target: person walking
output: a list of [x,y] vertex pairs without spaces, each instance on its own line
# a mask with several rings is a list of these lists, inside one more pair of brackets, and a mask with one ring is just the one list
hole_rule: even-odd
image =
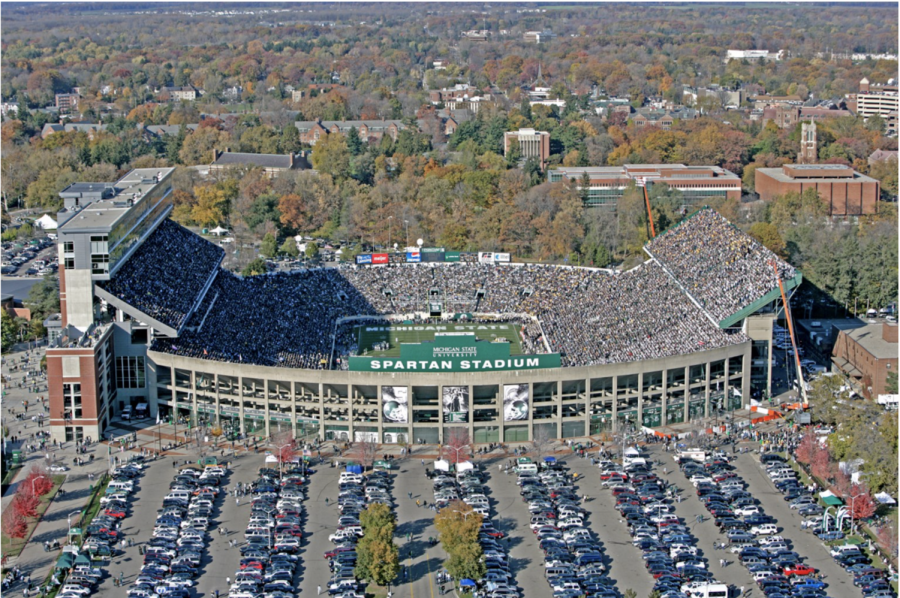
[[317,595],[320,595],[322,591],[322,589],[320,585],[318,586],[317,587]]

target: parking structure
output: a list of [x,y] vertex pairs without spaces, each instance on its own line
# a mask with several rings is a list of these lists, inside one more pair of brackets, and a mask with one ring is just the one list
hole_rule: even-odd
[[241,560],[228,589],[229,598],[287,598],[296,595],[296,580],[302,546],[305,515],[304,505],[309,471],[302,464],[289,464],[278,469],[264,467],[259,470],[257,479],[246,486],[242,485],[235,491],[240,494],[248,493],[252,495],[250,519],[244,533],[246,541],[240,548]]
[[716,579],[703,552],[698,546],[698,541],[684,520],[677,515],[674,504],[678,490],[654,474],[652,461],[635,446],[622,453],[621,464],[612,460],[612,455],[602,453],[599,463],[601,486],[610,490],[616,503],[616,507],[628,526],[633,545],[642,551],[642,558],[648,572],[654,579],[654,590],[667,598],[690,596],[708,598],[728,598],[730,590],[727,585]]
[[208,528],[214,524],[216,506],[221,500],[220,485],[228,473],[225,467],[218,465],[203,467],[190,465],[180,469],[176,474],[158,512],[151,536],[142,550],[144,558],[140,573],[126,594],[131,598],[152,598],[163,595],[167,598],[189,598],[193,593],[194,579],[199,572],[204,551],[209,540]]
[[363,477],[360,466],[349,466],[348,470],[340,473],[338,488],[339,492],[337,499],[339,516],[337,529],[328,538],[335,546],[322,556],[329,561],[331,576],[328,582],[327,593],[336,598],[364,598],[366,584],[357,577],[355,569],[357,562],[357,543],[364,533],[360,521],[361,512],[372,504],[384,504],[394,511],[392,495],[392,475],[384,470],[374,471]]

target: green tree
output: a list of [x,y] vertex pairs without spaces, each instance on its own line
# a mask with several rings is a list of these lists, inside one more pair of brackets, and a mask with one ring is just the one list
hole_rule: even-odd
[[17,328],[14,319],[10,313],[4,309],[0,311],[0,316],[2,316],[2,352],[5,354],[12,346],[16,342]]
[[306,244],[305,254],[308,259],[313,259],[319,256],[319,247],[315,242],[311,242]]
[[365,148],[364,144],[359,135],[359,133],[356,127],[351,127],[346,137],[346,141],[348,149],[353,156],[357,156],[363,152]]
[[43,279],[31,287],[28,297],[25,301],[32,313],[32,318],[41,322],[51,315],[60,312],[59,287],[59,280],[57,274],[47,273]]
[[399,573],[400,569],[399,551],[394,543],[381,540],[374,540],[366,542],[364,537],[357,548],[358,554],[358,560],[355,573],[362,579],[370,580],[379,585],[384,586],[393,581]]
[[462,579],[466,578],[476,580],[480,579],[486,574],[486,568],[482,559],[482,550],[479,544],[477,542],[464,544],[458,547],[452,552],[449,553],[449,559],[445,562],[445,567],[450,575],[456,579]]
[[330,134],[318,140],[311,153],[312,166],[321,174],[329,174],[333,179],[340,180],[350,175],[350,152],[343,136],[339,134]]
[[271,233],[266,233],[260,245],[260,255],[267,257],[274,257],[277,253],[277,241],[275,236]]
[[764,222],[757,222],[752,225],[749,230],[749,234],[772,252],[781,257],[785,257],[785,253],[786,245],[777,228],[773,224]]
[[241,273],[244,276],[252,276],[266,273],[268,271],[265,260],[261,258],[256,258],[244,267]]
[[280,248],[279,252],[283,255],[295,258],[299,256],[299,250],[296,243],[293,238],[288,237],[284,242]]

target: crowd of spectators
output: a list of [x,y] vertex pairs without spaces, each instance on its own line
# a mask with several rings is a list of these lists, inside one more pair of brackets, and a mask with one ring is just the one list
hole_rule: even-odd
[[176,329],[182,325],[211,276],[215,273],[224,256],[224,250],[166,218],[109,280],[98,283],[100,287],[158,321]]
[[[423,263],[367,267],[324,268],[243,278],[222,270],[180,338],[155,340],[154,350],[213,360],[295,368],[326,369],[346,367],[346,357],[360,352],[351,330],[366,320],[337,324],[348,316],[391,316],[400,320],[427,318],[433,304],[440,303],[444,314],[474,314],[473,320],[505,321],[520,324],[525,353],[559,352],[564,366],[582,366],[665,358],[747,341],[741,332],[721,330],[707,315],[720,319],[732,314],[777,286],[769,260],[778,258],[712,211],[703,211],[649,244],[654,258],[631,270],[617,274],[601,270],[562,266]],[[211,257],[205,243],[170,222],[142,248],[142,259],[132,259],[110,284],[119,295],[138,301],[146,309],[172,323],[180,322],[209,273]],[[794,277],[794,269],[778,260],[783,277]],[[706,309],[698,309],[685,290]]]
[[772,262],[777,264],[782,280],[792,279],[796,274],[795,269],[757,241],[734,226],[712,209],[703,209],[650,242],[647,247],[649,253],[672,273],[707,312],[720,321],[736,313],[777,286],[777,282]]

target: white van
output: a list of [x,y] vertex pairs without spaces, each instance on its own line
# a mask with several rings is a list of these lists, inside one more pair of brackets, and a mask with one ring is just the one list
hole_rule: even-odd
[[689,584],[695,587],[682,586],[682,591],[692,598],[728,598],[729,594],[728,586],[725,584],[714,583],[701,585]]
[[130,493],[133,491],[133,483],[129,481],[113,481],[108,484],[108,488],[112,488],[118,491],[124,491]]
[[517,466],[516,471],[519,474],[526,473],[537,474],[538,470],[537,465],[532,463],[527,464],[521,464]]
[[127,405],[123,410],[121,414],[121,419],[126,420],[131,420],[132,416],[132,409],[131,405]]

